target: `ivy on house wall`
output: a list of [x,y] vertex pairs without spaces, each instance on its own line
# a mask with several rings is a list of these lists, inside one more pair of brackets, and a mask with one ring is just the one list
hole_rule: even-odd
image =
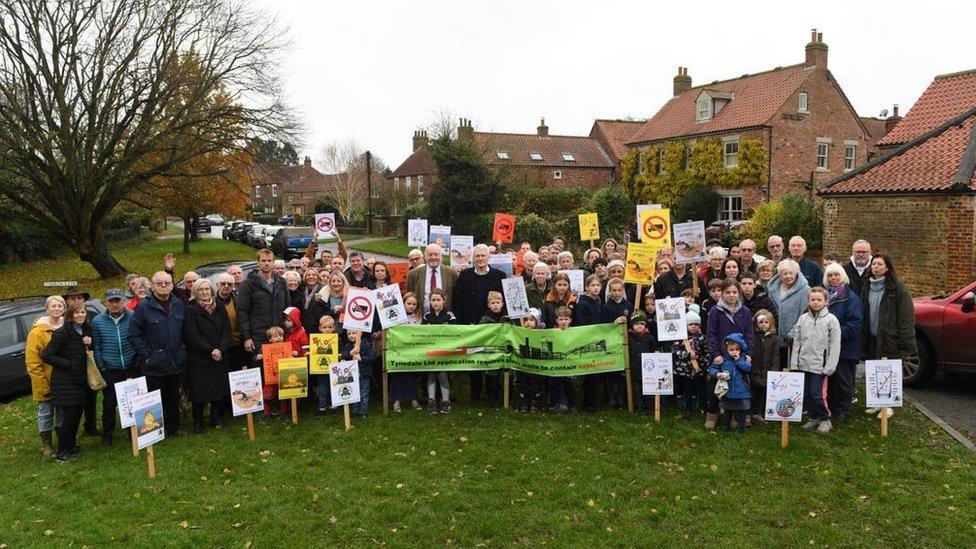
[[725,168],[723,143],[718,138],[705,138],[692,141],[674,141],[652,145],[642,149],[631,149],[621,163],[621,183],[631,197],[641,202],[659,203],[667,207],[673,207],[692,189],[699,186],[707,186],[715,188],[740,188],[752,185],[764,185],[767,181],[767,152],[760,141],[755,139],[740,139],[738,155],[738,167]]

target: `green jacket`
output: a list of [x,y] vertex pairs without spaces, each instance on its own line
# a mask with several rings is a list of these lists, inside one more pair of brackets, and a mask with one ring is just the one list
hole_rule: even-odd
[[[878,329],[876,358],[902,359],[917,354],[914,309],[912,299],[907,289],[902,282],[898,281],[893,288],[885,290],[880,303],[878,313]],[[870,277],[867,277],[861,290],[863,312],[862,350],[866,355],[871,330],[866,327],[871,326],[869,296],[870,288]]]

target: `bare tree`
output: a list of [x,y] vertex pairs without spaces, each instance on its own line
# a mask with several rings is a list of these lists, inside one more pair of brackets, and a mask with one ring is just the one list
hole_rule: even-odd
[[352,219],[365,209],[367,197],[367,188],[365,158],[365,151],[358,143],[351,139],[341,142],[334,142],[327,145],[323,150],[320,162],[326,178],[326,185],[329,199],[335,207],[338,214],[345,220]]
[[[0,200],[0,215],[15,215],[47,229],[70,246],[103,277],[122,273],[125,269],[110,255],[101,229],[105,219],[122,200],[138,200],[138,192],[156,178],[179,177],[187,162],[204,155],[244,149],[251,138],[292,137],[297,127],[280,98],[276,55],[283,43],[276,23],[242,3],[215,0],[0,0]],[[191,54],[198,66],[187,72],[182,61]],[[205,101],[218,92],[224,94],[225,102]]]

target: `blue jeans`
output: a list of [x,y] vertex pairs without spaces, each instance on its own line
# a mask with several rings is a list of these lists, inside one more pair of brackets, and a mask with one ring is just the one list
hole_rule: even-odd
[[359,378],[360,390],[360,401],[349,406],[352,414],[362,416],[366,416],[368,409],[370,389],[370,383],[369,378],[363,377]]
[[827,384],[828,378],[824,374],[820,374],[805,372],[805,385],[804,404],[810,419],[823,421],[830,419],[831,414],[827,400]]
[[38,432],[49,432],[53,431],[55,427],[60,427],[63,422],[62,414],[55,412],[55,407],[51,400],[38,402],[37,422]]
[[317,381],[316,385],[317,407],[318,411],[326,411],[330,406],[331,396],[330,379],[329,375],[316,375]]

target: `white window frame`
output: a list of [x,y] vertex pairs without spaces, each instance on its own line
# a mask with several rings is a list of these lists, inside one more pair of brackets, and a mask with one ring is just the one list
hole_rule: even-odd
[[664,167],[665,151],[663,148],[658,151],[658,160],[659,164],[658,169],[658,175],[663,175],[666,173]]
[[809,103],[809,96],[807,92],[799,92],[798,97],[798,112],[803,113],[808,113]]
[[[734,139],[730,139],[723,142],[723,164],[725,168],[733,168],[738,167],[739,163],[738,161],[739,147],[739,138]],[[735,150],[734,152],[729,152],[730,146],[734,144]]]
[[531,161],[542,161],[543,159],[542,154],[538,152],[531,152],[529,153]]
[[560,170],[554,170],[553,172],[553,176],[554,180],[561,180],[562,178],[562,171]]
[[854,169],[855,161],[856,157],[857,145],[851,144],[845,144],[844,167],[845,171],[850,171]]
[[822,141],[818,141],[817,146],[817,156],[816,167],[817,171],[829,171],[829,151],[830,143]]
[[496,153],[497,158],[500,159],[505,160],[509,159],[509,155],[507,151],[499,150],[497,150]]
[[562,152],[564,153],[561,153],[563,161],[570,162],[574,162],[576,161],[574,155],[570,153]]
[[417,180],[417,188],[418,198],[422,200],[424,196],[424,175],[418,175]]
[[[713,116],[713,102],[711,98],[707,96],[702,96],[696,102],[696,120],[700,122],[710,120]],[[707,108],[702,109],[703,104]]]
[[272,192],[272,196],[273,198],[277,198],[277,184],[272,184],[271,186]]
[[260,199],[261,197],[261,187],[262,186],[258,185],[254,187],[255,195],[255,199]]
[[721,198],[718,215],[720,221],[735,221],[743,219],[743,195],[741,191],[724,191],[719,193]]

